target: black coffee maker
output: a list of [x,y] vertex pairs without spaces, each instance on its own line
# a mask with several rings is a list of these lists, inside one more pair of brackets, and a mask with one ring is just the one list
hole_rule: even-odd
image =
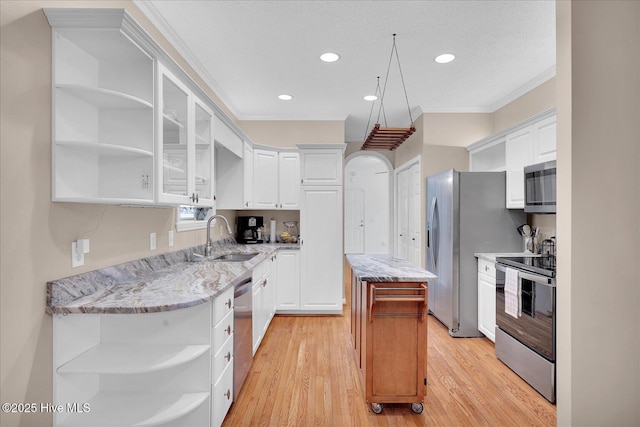
[[238,216],[236,220],[237,228],[236,242],[243,244],[250,244],[263,243],[262,233],[263,221],[263,216]]

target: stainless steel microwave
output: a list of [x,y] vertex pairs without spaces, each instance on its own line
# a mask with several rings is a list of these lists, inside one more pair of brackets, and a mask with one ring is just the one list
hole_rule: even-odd
[[524,167],[524,198],[525,200],[524,211],[528,213],[545,214],[556,214],[556,160],[532,165]]

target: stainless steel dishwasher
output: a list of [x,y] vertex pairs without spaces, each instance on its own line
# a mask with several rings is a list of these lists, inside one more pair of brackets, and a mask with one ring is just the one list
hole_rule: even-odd
[[252,279],[250,275],[249,277],[241,281],[235,286],[234,299],[234,401],[235,401],[245,380],[251,365],[253,359],[252,342]]

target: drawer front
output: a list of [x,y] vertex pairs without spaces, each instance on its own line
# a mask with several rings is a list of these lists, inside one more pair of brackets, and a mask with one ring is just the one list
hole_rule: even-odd
[[489,276],[495,278],[496,275],[495,270],[495,262],[494,262],[479,258],[478,261],[478,272]]
[[222,375],[213,386],[212,395],[212,426],[220,426],[222,423],[231,405],[233,397],[233,370],[231,365],[225,369]]
[[228,339],[232,338],[234,330],[234,316],[232,311],[217,324],[212,329],[212,344],[213,348],[212,350],[212,354],[216,354],[222,347]]
[[233,346],[234,342],[232,334],[223,345],[217,352],[213,357],[212,379],[211,383],[213,384],[216,383],[228,365],[232,365],[233,361]]
[[269,267],[270,259],[266,261],[264,261],[255,267],[254,268],[252,274],[253,283],[255,284],[261,281],[262,279],[266,274]]
[[222,294],[215,298],[214,303],[214,307],[213,320],[212,325],[214,326],[219,323],[221,319],[225,317],[230,312],[233,310],[234,300],[234,288],[232,287],[226,291]]

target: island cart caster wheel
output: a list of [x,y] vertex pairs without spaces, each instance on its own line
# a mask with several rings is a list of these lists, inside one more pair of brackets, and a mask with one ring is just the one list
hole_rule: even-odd
[[423,412],[423,404],[421,403],[412,403],[411,405],[411,409],[414,413],[419,414]]
[[380,403],[372,403],[371,406],[371,410],[376,414],[381,414],[383,410],[383,405]]

